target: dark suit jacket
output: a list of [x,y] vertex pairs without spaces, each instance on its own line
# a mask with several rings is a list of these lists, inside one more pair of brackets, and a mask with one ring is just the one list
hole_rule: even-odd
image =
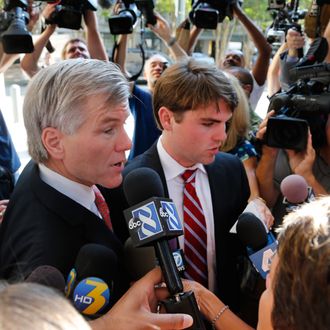
[[78,252],[82,246],[88,243],[94,243],[101,244],[113,250],[120,261],[122,252],[122,244],[117,238],[95,214],[66,196],[51,187],[40,179],[38,165],[32,160],[23,171],[17,183],[5,214],[4,220],[0,230],[0,276],[4,278],[20,278],[25,277],[35,268],[42,265],[51,265],[60,270],[65,278],[73,266]]
[[[224,153],[218,153],[215,160],[212,164],[205,166],[209,179],[213,207],[216,248],[217,282],[218,290],[217,294],[225,303],[230,305],[233,309],[238,309],[239,283],[239,278],[237,270],[237,256],[244,254],[243,248],[235,234],[230,234],[229,231],[246,206],[250,193],[248,182],[244,168],[240,160],[235,156]],[[155,144],[143,154],[129,162],[124,171],[124,177],[131,171],[137,168],[144,167],[148,167],[154,169],[160,176],[163,183],[166,196],[168,197],[168,191],[164,174]],[[111,192],[111,217],[115,224],[118,236],[124,241],[129,236],[122,212],[128,206],[121,187]]]

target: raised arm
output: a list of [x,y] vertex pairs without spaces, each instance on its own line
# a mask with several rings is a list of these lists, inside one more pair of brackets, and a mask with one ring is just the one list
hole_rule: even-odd
[[268,72],[267,75],[267,86],[268,96],[270,97],[276,93],[281,89],[280,78],[280,54],[284,52],[287,48],[287,44],[283,43],[277,51],[274,56],[269,66]]
[[252,71],[254,77],[259,86],[261,86],[265,83],[267,76],[268,67],[271,54],[271,47],[262,32],[254,23],[243,11],[237,2],[236,4],[233,5],[233,9],[234,13],[237,18],[242,24],[247,31],[253,42],[258,51],[257,59],[253,68]]
[[[273,179],[274,175],[275,163],[277,157],[278,149],[263,145],[262,148],[262,155],[258,163],[256,171],[256,175],[258,180],[260,196],[264,199],[269,207],[273,207],[280,193],[275,186]],[[257,138],[262,140],[266,132],[268,118],[274,115],[275,111],[270,111],[266,117],[260,125],[259,131],[257,133]]]
[[86,36],[87,46],[92,59],[98,59],[107,61],[109,60],[106,51],[104,44],[99,31],[98,26],[96,12],[90,10],[86,10],[84,13],[84,19],[86,26]]
[[[49,40],[51,36],[55,31],[57,25],[47,25],[46,29],[42,32],[39,38],[35,41],[34,46],[34,52],[25,54],[21,61],[21,68],[31,79],[40,69],[38,63],[43,50]],[[55,4],[47,4],[43,10],[42,15],[44,18],[48,18],[55,9]]]
[[176,39],[172,34],[172,32],[170,27],[168,23],[159,13],[155,13],[155,14],[157,18],[157,22],[154,26],[149,24],[148,26],[159,38],[163,40],[169,49],[170,52],[173,57],[176,61],[180,59],[181,58],[186,58],[187,56],[186,52],[185,52],[176,40]]

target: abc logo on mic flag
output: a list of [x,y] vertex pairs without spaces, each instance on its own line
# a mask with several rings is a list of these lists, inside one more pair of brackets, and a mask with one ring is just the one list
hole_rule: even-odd
[[75,308],[85,315],[94,315],[102,311],[102,309],[108,305],[110,297],[110,291],[107,284],[101,279],[96,277],[89,277],[79,282],[74,291],[73,296],[73,301]]
[[126,210],[124,212],[125,217],[132,240],[135,246],[142,246],[147,244],[153,242],[155,238],[167,238],[176,237],[183,234],[182,224],[179,218],[175,205],[172,200],[164,198],[153,197]]

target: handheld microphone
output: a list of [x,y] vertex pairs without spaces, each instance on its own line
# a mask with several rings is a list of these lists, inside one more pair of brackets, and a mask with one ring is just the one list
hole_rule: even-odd
[[96,318],[108,311],[115,301],[112,299],[114,288],[114,282],[118,280],[117,267],[118,262],[115,253],[110,249],[102,245],[90,243],[83,246],[80,250],[77,256],[74,267],[70,272],[68,276],[66,288],[66,296],[71,299],[76,309],[83,314],[91,318]]
[[305,179],[301,176],[296,174],[292,174],[284,178],[280,184],[280,188],[281,192],[284,197],[283,202],[286,206],[288,212],[293,210],[301,204],[305,202],[309,202],[315,199],[315,196],[313,192],[311,187],[309,187]]
[[193,326],[188,329],[206,329],[201,317],[193,291],[183,292],[183,285],[177,269],[176,264],[169,245],[168,239],[178,236],[183,234],[182,224],[177,212],[175,205],[172,200],[164,197],[164,191],[162,183],[158,173],[149,168],[139,168],[130,172],[125,178],[123,184],[124,193],[128,202],[131,207],[124,211],[125,218],[127,223],[132,242],[136,247],[153,245],[163,273],[166,284],[171,296],[168,300],[163,301],[166,311],[170,313],[185,313],[191,315],[194,320]]
[[33,270],[30,274],[25,280],[25,282],[35,283],[47,286],[55,289],[62,293],[64,293],[65,285],[65,281],[63,276],[61,272],[56,268],[52,266],[48,265],[42,265]]
[[[154,247],[148,247],[150,246],[136,248],[131,238],[128,238],[124,245],[124,257],[125,267],[132,281],[136,281],[143,277],[147,273],[158,265]],[[177,269],[180,273],[185,271],[185,263],[183,251],[180,248],[172,253]]]
[[248,255],[250,260],[254,266],[261,276],[265,279],[270,269],[271,260],[277,249],[277,242],[275,238],[272,233],[267,230],[261,220],[252,213],[248,212],[244,212],[239,216],[236,228],[238,237],[242,243],[246,246]]

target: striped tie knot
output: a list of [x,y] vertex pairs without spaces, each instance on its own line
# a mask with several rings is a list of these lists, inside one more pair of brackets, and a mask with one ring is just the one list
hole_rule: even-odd
[[192,182],[191,183],[195,182],[196,174],[197,169],[193,169],[195,170],[186,170],[181,176],[183,179],[185,183],[188,183]]
[[110,230],[113,230],[111,221],[110,216],[110,212],[107,204],[101,192],[96,185],[93,185],[92,188],[94,192],[95,198],[95,204],[100,214],[105,222],[105,223]]

